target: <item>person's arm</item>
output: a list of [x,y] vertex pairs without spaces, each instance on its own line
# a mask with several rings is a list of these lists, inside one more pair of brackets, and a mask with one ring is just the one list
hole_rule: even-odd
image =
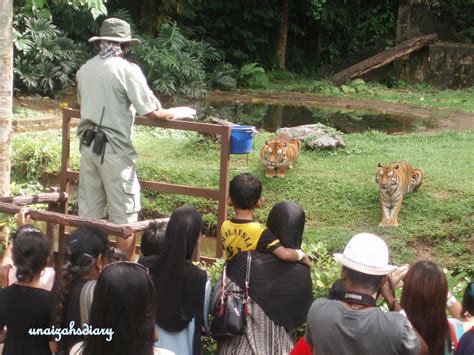
[[29,208],[27,207],[22,207],[17,214],[14,215],[15,220],[17,228],[18,229],[25,225],[30,224],[30,217],[28,213],[29,212]]
[[170,120],[174,119],[174,115],[170,110],[162,108],[159,108],[159,109],[148,113],[144,115],[146,117],[150,119],[156,120],[160,120],[162,121],[166,120]]
[[463,313],[463,308],[461,304],[450,291],[448,291],[447,304],[447,308],[449,313],[452,317],[461,321],[465,320],[462,313]]
[[[2,285],[4,280],[6,280],[6,276],[5,272],[7,273],[11,266],[13,266],[12,253],[12,245],[7,238],[6,245],[6,249],[2,259],[0,265],[2,269],[0,271],[2,279]],[[22,207],[17,214],[14,215],[14,217],[16,222],[17,230],[23,226],[30,223],[30,217],[28,214],[29,209],[26,207]]]
[[301,261],[306,265],[311,268],[312,264],[308,256],[304,254],[301,250],[297,250],[289,248],[287,248],[283,246],[278,246],[278,247],[272,250],[273,254],[278,258],[281,260],[291,262],[297,262]]
[[387,275],[384,282],[383,283],[380,288],[380,294],[384,299],[387,304],[389,311],[393,311],[398,312],[402,310],[401,306],[400,306],[395,297],[394,294],[393,290],[391,286],[391,281],[389,276]]

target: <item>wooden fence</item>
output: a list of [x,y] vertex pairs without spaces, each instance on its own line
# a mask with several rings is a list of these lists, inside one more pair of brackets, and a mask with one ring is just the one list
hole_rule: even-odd
[[[127,238],[136,232],[143,231],[148,225],[150,220],[139,221],[131,224],[118,225],[104,221],[81,217],[67,214],[68,210],[68,195],[71,182],[78,180],[79,172],[70,170],[71,119],[80,119],[80,110],[66,109],[63,112],[62,139],[62,162],[60,176],[60,189],[47,193],[30,196],[6,197],[0,198],[0,212],[11,214],[17,213],[22,206],[40,203],[48,203],[48,210],[30,210],[31,219],[46,222],[46,233],[53,247],[58,240],[58,251],[56,263],[57,269],[62,266],[64,259],[64,253],[68,235],[66,227],[73,227],[90,226],[98,228],[108,234],[123,238]],[[191,131],[208,134],[219,135],[221,144],[220,161],[219,188],[213,189],[144,180],[139,179],[142,189],[166,193],[173,193],[216,200],[218,205],[216,247],[215,256],[220,258],[223,254],[222,243],[219,232],[221,223],[227,218],[228,177],[230,146],[230,127],[219,125],[176,120],[164,121],[157,121],[138,116],[134,124],[139,125]],[[207,257],[203,261],[209,261]]]

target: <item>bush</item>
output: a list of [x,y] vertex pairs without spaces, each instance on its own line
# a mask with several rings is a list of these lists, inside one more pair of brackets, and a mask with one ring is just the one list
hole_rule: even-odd
[[208,75],[208,81],[209,87],[222,90],[231,90],[236,88],[237,84],[237,70],[232,64],[222,62],[217,64],[213,71]]
[[[61,132],[44,131],[46,132],[28,133],[17,134],[13,137],[12,144],[12,182],[16,184],[17,190],[22,186],[23,191],[26,188],[21,184],[33,185],[37,186],[39,181],[43,181],[50,174],[54,175],[59,173],[61,165]],[[71,166],[76,170],[79,165],[79,152],[77,148],[77,137],[73,135],[71,141]]]
[[267,75],[264,69],[256,63],[251,63],[243,66],[240,71],[239,82],[239,86],[246,88],[257,89],[264,88],[262,89],[268,88],[270,83]]
[[[199,42],[187,39],[181,32],[176,23],[171,23],[163,26],[157,38],[147,35],[141,36],[142,45],[132,48],[131,52],[142,65],[146,76],[152,84],[153,89],[161,95],[196,98],[201,97],[207,94],[208,86],[206,80],[206,70],[214,63],[221,59],[219,53],[205,42]],[[232,87],[231,72],[230,67],[223,67],[220,75],[214,74],[215,78],[220,76],[220,80],[213,80]]]
[[48,20],[43,18],[27,17],[21,14],[17,13],[14,20],[15,44],[14,68],[15,82],[17,90],[53,97],[73,83],[72,79],[80,64],[83,52],[61,31]]

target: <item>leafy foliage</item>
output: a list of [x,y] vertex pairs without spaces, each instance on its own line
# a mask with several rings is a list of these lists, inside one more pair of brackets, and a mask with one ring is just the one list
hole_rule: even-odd
[[107,9],[105,5],[106,0],[35,0],[26,0],[22,3],[24,4],[25,14],[32,16],[37,16],[45,19],[52,20],[52,14],[50,10],[50,6],[54,7],[63,5],[71,8],[76,11],[85,9],[92,15],[94,19],[101,15],[107,14]]
[[474,11],[474,2],[471,0],[451,0],[449,1],[435,0],[426,1],[430,7],[438,16],[443,22],[448,19],[451,24],[453,30],[464,39],[465,42],[470,43],[474,43],[474,22],[472,14]]
[[[197,98],[206,94],[208,89],[206,71],[212,64],[218,62],[221,58],[217,50],[203,41],[194,41],[185,37],[176,23],[165,24],[157,38],[147,35],[141,37],[142,45],[132,49],[132,53],[142,64],[147,77],[152,83],[153,88],[162,95]],[[233,72],[230,66],[223,66],[221,72],[214,74],[214,82],[232,87],[233,83],[230,79]]]
[[223,90],[231,90],[236,88],[237,84],[237,70],[231,63],[219,62],[215,67],[212,72],[208,76],[208,85],[212,88]]
[[246,1],[232,1],[219,0],[215,1],[205,1],[195,2],[195,17],[182,22],[192,29],[194,35],[205,40],[215,47],[224,51],[226,60],[240,67],[244,64],[255,61],[269,66],[273,59],[274,42],[273,37],[277,37],[275,31],[280,18],[276,0]]
[[[385,37],[394,38],[395,26],[398,10],[398,2],[392,0],[375,3],[365,0],[360,1],[326,0],[290,1],[289,12],[289,27],[287,49],[287,68],[304,72],[311,72],[322,63],[330,63],[336,58],[349,55],[354,52],[374,43],[377,39]],[[196,5],[194,18],[185,22],[197,35],[224,51],[226,59],[236,65],[257,62],[267,68],[272,67],[278,30],[281,19],[277,0],[265,0],[257,2],[231,2],[219,0],[210,2],[201,2]]]
[[269,85],[269,80],[264,69],[256,63],[251,63],[243,66],[240,70],[239,81],[239,85],[245,88],[259,89],[260,88],[267,88]]
[[313,293],[314,299],[327,296],[332,285],[340,276],[341,266],[333,259],[332,255],[328,252],[327,247],[323,242],[319,242],[317,243],[307,243],[304,245],[304,249],[307,255],[309,255],[313,262],[313,266],[311,269],[311,275],[313,286]]
[[14,20],[15,42],[15,64],[14,69],[16,88],[21,91],[25,91],[29,93],[37,93],[53,97],[53,96],[73,83],[72,78],[80,63],[82,53],[72,40],[68,39],[65,34],[48,20],[43,18],[27,17],[18,13]]

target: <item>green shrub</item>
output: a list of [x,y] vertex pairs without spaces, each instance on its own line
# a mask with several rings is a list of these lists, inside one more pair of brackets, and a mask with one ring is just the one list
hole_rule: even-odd
[[[210,67],[213,62],[217,62],[221,59],[219,53],[212,47],[203,41],[199,42],[191,40],[185,37],[176,23],[171,23],[163,26],[158,37],[153,37],[149,35],[144,35],[140,37],[143,43],[139,46],[132,48],[131,52],[141,64],[148,79],[152,84],[153,89],[162,95],[196,98],[203,96],[207,94],[208,86],[206,82],[206,70]],[[228,79],[223,81],[228,83]]]
[[251,63],[243,66],[240,70],[239,80],[239,84],[241,87],[255,89],[264,88],[268,88],[270,84],[269,79],[264,69],[256,63]]
[[20,13],[17,13],[14,20],[15,43],[14,69],[15,85],[18,90],[53,97],[73,83],[72,79],[81,61],[82,51],[60,30],[48,20],[44,18],[27,17]]
[[209,87],[222,90],[231,90],[236,88],[237,84],[237,70],[233,65],[228,63],[220,62],[215,67],[212,72],[208,76],[208,81]]
[[[50,174],[56,174],[60,171],[61,161],[61,131],[50,131],[48,132],[26,133],[18,134],[13,137],[12,144],[13,155],[12,156],[12,181],[16,184],[17,188],[25,189],[24,185],[25,183],[38,189],[38,182],[43,180]],[[71,166],[77,169],[79,164],[79,152],[77,148],[77,138],[73,135],[71,142]]]

